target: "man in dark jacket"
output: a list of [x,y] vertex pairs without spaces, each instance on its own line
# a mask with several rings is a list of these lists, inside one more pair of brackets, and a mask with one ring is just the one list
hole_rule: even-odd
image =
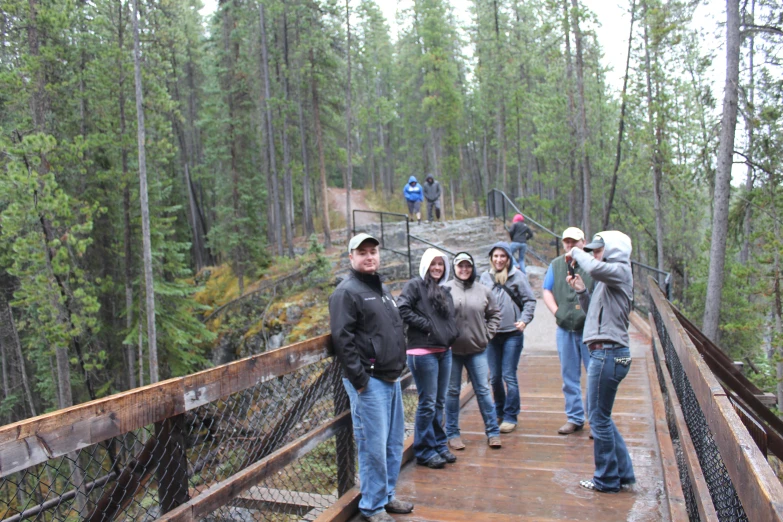
[[351,272],[337,287],[329,300],[331,334],[335,355],[342,365],[344,373],[343,383],[350,400],[354,432],[358,450],[361,497],[359,508],[365,519],[374,522],[388,522],[393,520],[387,513],[410,513],[414,504],[395,499],[395,488],[401,465],[404,436],[404,414],[399,377],[404,369],[406,357],[403,323],[395,302],[377,273],[380,266],[379,241],[368,234],[359,234],[351,239],[348,247]]
[[[583,404],[581,386],[581,366],[584,365],[586,373],[589,366],[590,358],[588,347],[581,341],[585,322],[585,313],[580,304],[576,293],[566,280],[569,272],[564,255],[554,259],[547,270],[543,285],[543,301],[556,318],[557,327],[556,340],[563,382],[562,390],[565,397],[565,411],[568,421],[558,430],[558,434],[567,435],[583,429],[585,419],[585,408]],[[562,234],[562,242],[565,252],[570,252],[573,247],[583,248],[584,244],[584,232],[578,228],[569,226]],[[574,266],[574,271],[579,274],[588,288],[592,288],[592,280],[581,266]]]
[[440,208],[441,187],[439,182],[435,181],[432,175],[428,174],[423,186],[424,192],[424,197],[427,203],[427,214],[429,223],[432,223],[433,219],[433,210],[438,221],[440,221]]

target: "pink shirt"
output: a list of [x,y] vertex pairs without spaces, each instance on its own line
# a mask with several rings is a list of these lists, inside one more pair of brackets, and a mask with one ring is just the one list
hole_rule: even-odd
[[405,352],[409,355],[425,355],[444,352],[448,350],[448,348],[408,348]]

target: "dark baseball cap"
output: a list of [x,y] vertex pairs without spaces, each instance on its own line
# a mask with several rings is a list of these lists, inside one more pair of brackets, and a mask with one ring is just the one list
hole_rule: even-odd
[[586,252],[590,252],[597,249],[605,247],[605,243],[603,238],[600,235],[596,234],[591,241],[591,242],[584,246],[583,249]]

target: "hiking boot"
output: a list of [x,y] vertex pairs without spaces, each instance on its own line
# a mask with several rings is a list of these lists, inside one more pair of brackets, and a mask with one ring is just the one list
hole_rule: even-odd
[[453,438],[448,441],[448,445],[451,449],[456,450],[463,450],[465,449],[465,445],[461,439],[460,437],[456,437],[454,438]]
[[384,511],[379,512],[374,515],[368,517],[363,515],[363,519],[369,522],[394,522],[394,518],[393,518],[388,514]]
[[488,444],[491,449],[499,449],[502,447],[501,440],[499,436],[493,436],[488,438]]
[[440,453],[440,457],[447,463],[451,464],[457,461],[457,457],[452,453],[448,450],[444,450],[444,451]]
[[446,462],[440,455],[435,455],[435,456],[426,461],[417,461],[417,465],[425,466],[431,469],[441,469],[445,466]]
[[415,504],[409,502],[403,501],[395,498],[395,499],[388,503],[384,506],[385,510],[389,513],[400,514],[412,513]]
[[501,423],[500,428],[500,432],[503,433],[509,433],[515,430],[517,425],[515,423],[511,423],[505,421]]
[[576,424],[569,421],[562,426],[558,429],[558,433],[562,435],[568,435],[583,429],[583,425]]

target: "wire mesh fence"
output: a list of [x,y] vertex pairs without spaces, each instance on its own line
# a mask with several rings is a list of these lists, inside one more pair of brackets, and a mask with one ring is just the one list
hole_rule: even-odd
[[[328,358],[161,421],[5,476],[0,481],[0,522],[27,520],[56,521],[154,520],[180,505],[205,493],[220,496],[221,486],[264,459],[280,453],[349,410],[348,398],[343,387],[339,364]],[[318,441],[302,455],[285,462],[238,492],[226,493],[224,503],[204,516],[202,520],[278,521],[314,519],[357,482],[355,447],[350,423],[344,423],[328,438]],[[403,377],[406,435],[412,433],[417,397],[412,379]]]
[[[683,413],[684,418],[719,521],[746,521],[748,518],[737,494],[737,490],[729,475],[715,440],[714,435],[711,431],[667,330],[664,326],[660,313],[651,298],[649,302],[666,361],[659,361],[656,355],[659,377],[664,365],[670,376]],[[678,464],[687,508],[690,520],[700,520],[698,507],[679,440],[679,435],[670,415],[670,401],[667,401],[667,418],[677,454]]]

